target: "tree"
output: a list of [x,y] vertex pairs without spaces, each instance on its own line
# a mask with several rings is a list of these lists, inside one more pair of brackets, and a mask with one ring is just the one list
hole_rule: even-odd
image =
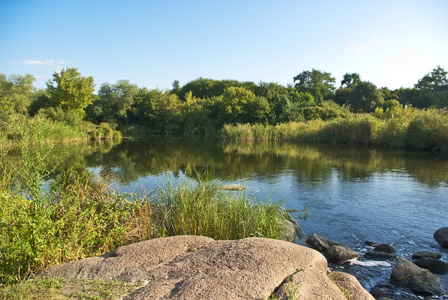
[[94,83],[93,77],[82,77],[77,68],[63,68],[60,73],[54,72],[52,81],[47,81],[47,90],[50,96],[51,106],[60,108],[64,111],[73,111],[82,117],[85,113],[84,109],[91,104],[93,99]]
[[21,75],[11,75],[7,78],[4,74],[0,74],[0,110],[3,114],[8,113],[14,112],[24,114],[26,113],[30,104],[32,96],[33,89],[34,76],[27,74],[23,76]]
[[222,96],[222,106],[220,110],[220,119],[225,122],[234,123],[238,123],[242,121],[247,118],[247,110],[246,112],[248,102],[254,101],[255,95],[253,92],[242,87],[228,87],[224,92]]
[[323,72],[318,70],[312,69],[312,71],[304,71],[293,78],[295,85],[299,92],[308,92],[313,95],[314,98],[317,103],[320,103],[324,100],[332,99],[335,89],[334,85],[335,81],[335,77],[331,77],[331,73]]
[[415,86],[418,90],[435,90],[439,91],[448,89],[448,80],[447,76],[448,72],[441,67],[442,66],[438,66],[432,70],[433,71],[428,74],[427,74],[421,79],[418,82]]
[[345,75],[344,73],[343,79],[341,82],[341,86],[342,88],[345,84],[346,87],[350,87],[354,85],[355,85],[361,81],[360,77],[358,73],[346,73]]
[[134,84],[130,84],[128,80],[119,80],[116,84],[112,85],[110,83],[106,83],[102,84],[98,92],[99,99],[102,109],[104,116],[105,121],[110,122],[115,122],[119,121],[123,122],[127,122],[127,114],[131,107],[134,102],[134,97],[139,91],[138,87]]
[[353,89],[349,97],[349,102],[350,108],[356,110],[360,111],[373,112],[377,106],[381,105],[384,101],[380,90],[371,82],[361,81],[353,87]]

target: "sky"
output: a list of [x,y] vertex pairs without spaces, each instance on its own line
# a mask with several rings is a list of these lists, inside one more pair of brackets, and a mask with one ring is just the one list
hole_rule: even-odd
[[171,89],[174,80],[178,80],[181,86],[200,77],[204,78],[259,82],[274,82],[284,85],[293,84],[293,77],[303,71],[315,69],[332,74],[338,87],[345,73],[358,73],[362,80],[371,82],[378,86],[393,89],[412,86],[439,64],[448,71],[448,0],[378,0],[374,1],[286,0],[190,0],[186,1],[170,0],[114,0],[102,1],[98,0],[52,1],[0,0],[0,74],[29,74],[36,76],[35,87],[44,88],[54,73],[66,67],[75,67],[84,76],[93,76],[97,89],[105,82],[113,84],[120,80],[128,80],[133,84],[150,89]]

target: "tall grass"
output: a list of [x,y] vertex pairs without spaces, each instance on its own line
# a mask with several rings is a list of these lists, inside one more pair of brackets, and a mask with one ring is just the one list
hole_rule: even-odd
[[15,144],[20,143],[24,144],[47,143],[54,141],[74,141],[85,140],[87,139],[87,135],[81,128],[68,125],[64,123],[53,121],[41,116],[37,116],[32,118],[18,114],[13,114],[9,115],[0,115],[0,140],[4,143]]
[[244,140],[248,141],[257,140],[313,142],[328,143],[358,144],[413,148],[418,149],[431,149],[448,150],[448,112],[441,110],[425,110],[405,109],[387,118],[380,118],[366,114],[356,114],[346,118],[333,119],[329,121],[315,120],[304,122],[293,122],[275,125],[249,124],[225,125],[220,132],[221,137],[233,140]]

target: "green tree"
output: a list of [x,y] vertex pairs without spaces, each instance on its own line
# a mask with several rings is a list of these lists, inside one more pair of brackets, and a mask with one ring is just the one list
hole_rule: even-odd
[[64,111],[71,111],[83,117],[85,113],[84,109],[89,105],[92,104],[94,87],[94,81],[92,77],[82,77],[77,68],[65,68],[58,72],[54,72],[52,80],[47,82],[47,90],[50,96],[51,106],[60,108]]
[[335,77],[331,77],[331,73],[323,72],[318,70],[312,69],[312,71],[304,71],[293,78],[295,85],[299,92],[307,92],[313,95],[314,98],[317,103],[320,103],[324,100],[328,100],[333,98],[334,93],[335,89],[334,85],[335,81]]
[[438,66],[432,70],[433,71],[428,74],[427,74],[422,78],[421,78],[415,86],[418,90],[437,90],[439,91],[448,89],[448,80],[447,76],[448,72],[441,67],[442,66]]
[[349,105],[352,110],[358,111],[373,112],[377,106],[381,106],[384,101],[380,90],[371,82],[361,81],[353,87],[353,89],[350,94],[349,99]]
[[27,111],[31,101],[33,89],[34,76],[27,74],[23,76],[21,75],[11,75],[8,77],[5,75],[0,73],[0,112],[4,114],[13,112],[18,113],[25,114]]
[[100,106],[102,107],[104,121],[113,122],[128,123],[128,112],[134,102],[134,98],[139,91],[138,87],[134,84],[130,84],[128,80],[119,80],[116,84],[112,85],[110,83],[106,83],[102,84],[98,92]]
[[343,79],[341,82],[341,86],[342,88],[345,84],[346,87],[350,87],[354,85],[355,85],[361,81],[360,76],[358,73],[346,73],[345,75],[344,73]]
[[224,92],[222,96],[222,106],[220,112],[220,119],[225,122],[234,123],[238,123],[242,121],[246,118],[246,113],[245,109],[248,102],[255,100],[255,95],[253,92],[242,87],[228,87]]

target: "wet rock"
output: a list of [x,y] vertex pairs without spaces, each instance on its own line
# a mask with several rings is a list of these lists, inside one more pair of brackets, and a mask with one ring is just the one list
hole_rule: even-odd
[[328,240],[321,236],[314,233],[306,240],[306,244],[311,248],[316,250],[320,252],[324,251],[331,246],[336,245],[341,245],[337,243],[330,240]]
[[334,263],[345,262],[351,259],[360,257],[359,256],[359,254],[358,254],[344,246],[340,245],[333,245],[328,248],[324,251],[322,253],[327,259],[330,262]]
[[371,251],[364,254],[364,257],[370,259],[389,260],[394,260],[396,259],[396,255],[390,253],[379,251]]
[[439,274],[443,274],[448,273],[448,263],[437,259],[427,258],[422,258],[416,263],[419,267],[430,270],[431,272]]
[[439,259],[443,256],[441,255],[443,254],[434,252],[426,251],[422,251],[424,252],[419,252],[412,255],[412,259],[416,259],[417,260],[423,258]]
[[374,251],[378,251],[387,253],[391,254],[395,254],[396,252],[396,250],[391,246],[387,244],[378,244],[374,249]]
[[448,227],[442,227],[435,232],[433,236],[435,240],[439,243],[441,247],[446,248],[448,248]]
[[396,265],[393,270],[390,279],[390,283],[401,286],[407,287],[411,289],[412,291],[425,294],[435,295],[439,295],[445,292],[437,276],[432,273],[428,270],[419,267],[413,263],[408,260],[402,258],[398,258]]

